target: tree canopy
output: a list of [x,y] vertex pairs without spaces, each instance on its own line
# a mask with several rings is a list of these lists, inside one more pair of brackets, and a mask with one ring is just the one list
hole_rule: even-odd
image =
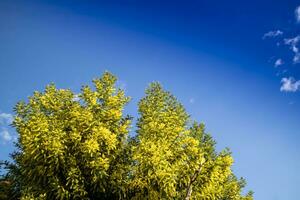
[[12,195],[0,198],[15,198],[24,200],[39,199],[161,199],[186,199],[221,200],[252,200],[252,191],[244,195],[242,191],[245,185],[245,180],[237,178],[232,171],[233,158],[228,148],[218,153],[215,148],[216,141],[205,131],[205,124],[192,121],[182,104],[171,94],[163,89],[159,83],[150,84],[138,105],[138,116],[134,134],[130,134],[132,117],[123,114],[124,108],[131,98],[126,96],[123,90],[116,87],[116,77],[106,71],[101,77],[93,80],[93,88],[89,86],[83,86],[80,93],[76,94],[68,89],[59,89],[53,84],[48,85],[44,92],[36,92],[25,102],[19,102],[15,107],[15,118],[13,124],[19,136],[16,146],[17,150],[12,155],[14,162],[7,164],[8,174],[0,180],[1,191],[9,191]]

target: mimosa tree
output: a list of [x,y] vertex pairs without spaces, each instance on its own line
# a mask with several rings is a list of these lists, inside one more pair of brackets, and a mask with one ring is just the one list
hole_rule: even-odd
[[131,117],[123,115],[124,106],[129,102],[129,97],[125,96],[124,91],[116,87],[116,77],[106,71],[101,78],[93,80],[94,88],[83,86],[79,95],[68,89],[57,89],[54,84],[47,86],[44,92],[36,92],[25,102],[18,103],[15,108],[15,119],[13,123],[19,136],[16,146],[17,150],[13,155],[14,163],[8,165],[9,171],[6,177],[10,187],[8,191],[12,191],[21,199],[150,199],[167,199],[252,200],[252,191],[245,195],[241,194],[245,181],[236,177],[233,173],[231,168],[233,161],[230,151],[226,149],[220,152],[215,151],[215,142],[210,135],[206,133],[204,125],[192,121],[184,108],[173,95],[163,89],[159,83],[153,83],[147,88],[145,97],[139,102],[139,115],[136,126],[136,133],[129,136],[131,121]]

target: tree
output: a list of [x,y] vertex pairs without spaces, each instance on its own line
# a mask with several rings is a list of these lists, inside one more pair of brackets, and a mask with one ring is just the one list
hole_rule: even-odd
[[[8,199],[10,194],[11,194],[11,182],[8,178],[7,175],[3,174],[1,174],[0,177],[0,200]],[[0,173],[3,169],[1,168],[5,168],[6,164],[5,162],[0,162]]]
[[0,200],[11,200],[20,199],[20,195],[19,180],[17,180],[18,175],[17,177],[18,172],[16,170],[16,165],[11,163],[7,161],[1,161],[0,164],[0,170],[2,174],[0,176]]
[[189,125],[189,117],[184,108],[169,92],[164,91],[160,84],[154,82],[146,91],[146,96],[139,102],[139,111],[140,117],[137,124],[137,143],[133,148],[133,159],[135,162],[133,166],[133,178],[131,186],[135,189],[137,197],[140,199],[146,198],[153,199],[214,199],[218,200],[223,199],[241,200],[252,199],[252,193],[250,192],[244,197],[240,194],[241,190],[244,186],[244,179],[238,180],[232,172],[231,167],[233,160],[228,149],[218,154],[215,150],[215,142],[209,134],[205,133],[204,125],[195,122]]
[[130,122],[129,117],[122,117],[122,111],[124,106],[130,99],[124,95],[123,90],[116,90],[115,86],[116,78],[109,73],[105,73],[102,78],[93,80],[95,88],[94,92],[88,85],[83,87],[80,94],[77,96],[69,90],[62,89],[58,89],[52,84],[46,87],[45,93],[36,92],[29,99],[28,103],[21,102],[16,105],[16,116],[13,124],[20,136],[18,144],[19,150],[15,157],[16,163],[20,171],[20,178],[22,183],[21,192],[22,199],[96,199],[102,197],[113,198],[111,195],[122,185],[123,177],[119,177],[117,159],[122,155]]
[[252,192],[244,196],[240,194],[245,184],[244,179],[237,179],[231,169],[233,159],[228,149],[218,153],[215,149],[215,142],[210,135],[206,133],[204,125],[192,122],[184,108],[173,95],[163,89],[159,83],[153,83],[147,88],[145,97],[139,102],[139,116],[135,135],[129,136],[131,117],[123,115],[123,108],[129,101],[122,90],[115,87],[116,77],[107,72],[101,77],[93,81],[95,89],[86,86],[82,87],[80,94],[75,95],[71,90],[57,89],[54,84],[47,86],[44,92],[35,92],[27,103],[23,102],[18,103],[15,108],[16,116],[13,124],[19,134],[19,139],[16,145],[17,150],[13,155],[14,163],[9,165],[9,178],[12,191],[22,199],[187,199],[230,200],[252,200]]

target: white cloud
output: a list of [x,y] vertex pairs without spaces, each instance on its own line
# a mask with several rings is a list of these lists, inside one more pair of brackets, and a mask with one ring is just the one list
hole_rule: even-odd
[[285,44],[290,46],[290,48],[294,53],[293,62],[295,63],[299,63],[300,61],[300,55],[299,48],[297,46],[300,40],[300,35],[297,36],[293,38],[285,39],[284,38],[284,42]]
[[300,90],[300,80],[296,81],[293,77],[286,78],[288,77],[285,77],[281,79],[281,83],[282,83],[280,90],[280,91],[289,92],[297,92],[295,91]]
[[275,67],[277,67],[284,64],[283,60],[280,58],[276,60],[274,64]]
[[2,144],[6,144],[6,143],[11,141],[16,140],[16,136],[12,135],[10,131],[9,131],[10,129],[9,124],[10,126],[14,119],[14,116],[12,114],[6,113],[0,113],[0,141]]
[[265,39],[269,37],[273,38],[279,36],[283,34],[283,32],[279,30],[274,30],[276,31],[270,31],[264,34],[263,39]]
[[300,20],[300,6],[298,6],[295,10],[295,14],[296,20],[299,24]]
[[13,116],[12,114],[4,113],[0,113],[0,124],[5,125],[10,125],[13,121]]
[[13,138],[11,134],[5,129],[3,129],[0,134],[1,138],[3,139],[4,143],[11,141]]

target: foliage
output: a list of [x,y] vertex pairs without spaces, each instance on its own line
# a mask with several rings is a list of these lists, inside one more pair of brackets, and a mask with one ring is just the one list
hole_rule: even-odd
[[131,186],[136,192],[136,197],[139,199],[147,198],[152,199],[219,199],[233,199],[231,200],[251,199],[251,193],[245,197],[241,196],[241,190],[244,185],[243,179],[238,181],[230,169],[233,162],[230,152],[226,150],[218,154],[215,150],[215,142],[209,134],[205,133],[205,129],[203,124],[192,123],[189,127],[189,117],[181,104],[170,93],[163,90],[160,84],[154,82],[146,91],[146,96],[140,101],[139,108],[140,117],[137,124],[137,143],[133,148],[133,159],[135,162],[132,169],[133,176]]
[[115,87],[116,77],[106,71],[102,77],[94,80],[94,89],[88,86],[82,87],[80,94],[75,95],[70,89],[57,89],[54,84],[47,86],[44,92],[35,92],[29,99],[28,103],[22,102],[18,103],[15,108],[16,115],[13,123],[19,135],[17,150],[13,155],[14,163],[9,166],[9,186],[0,188],[9,188],[19,198],[24,200],[31,199],[196,199],[219,200],[252,200],[252,192],[244,196],[240,194],[245,184],[244,179],[237,179],[230,168],[233,162],[231,154],[227,149],[219,153],[215,149],[215,142],[210,135],[206,133],[204,125],[191,121],[183,106],[177,100],[174,96],[164,90],[159,83],[152,83],[146,91],[146,96],[139,102],[139,114],[136,133],[132,138],[128,136],[131,124],[131,117],[122,115],[124,107],[129,101],[129,97],[125,96],[124,91]]
[[75,95],[70,90],[58,89],[52,84],[46,87],[45,93],[35,92],[27,104],[23,102],[18,103],[15,109],[16,113],[14,124],[20,136],[19,141],[19,152],[15,159],[21,173],[22,183],[24,183],[21,188],[22,199],[29,199],[34,198],[45,199],[93,199],[99,196],[106,196],[113,192],[121,184],[122,180],[115,171],[118,165],[112,165],[119,156],[122,156],[123,147],[126,141],[130,119],[122,116],[122,110],[124,106],[130,99],[124,95],[124,91],[115,89],[116,78],[108,73],[105,73],[102,78],[94,80],[95,92],[88,86],[84,86],[78,96],[80,100],[75,99]]

